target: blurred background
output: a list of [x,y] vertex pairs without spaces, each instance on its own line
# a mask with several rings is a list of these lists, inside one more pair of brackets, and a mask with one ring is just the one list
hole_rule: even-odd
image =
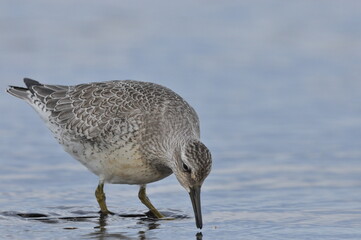
[[[96,214],[97,206],[93,193],[98,179],[62,150],[33,110],[23,102],[5,93],[8,85],[22,86],[24,76],[44,83],[70,85],[98,81],[130,79],[154,82],[169,87],[182,96],[195,108],[200,117],[202,138],[213,154],[213,170],[203,186],[204,239],[264,238],[290,239],[356,239],[361,237],[361,100],[361,28],[360,1],[323,0],[317,1],[167,1],[163,0],[149,1],[89,1],[1,0],[0,5],[0,203],[0,233],[10,239],[47,237],[137,239],[165,239],[172,235],[180,239],[195,238],[196,231],[190,201],[186,193],[172,177],[150,185],[148,190],[155,205],[166,211],[177,211],[191,218],[152,223],[135,219],[110,218],[106,224],[93,217],[83,222],[59,220],[52,224],[20,218],[19,213],[40,213],[52,218]],[[137,186],[108,185],[106,191],[110,208],[114,211],[129,213],[146,211],[137,198]]]

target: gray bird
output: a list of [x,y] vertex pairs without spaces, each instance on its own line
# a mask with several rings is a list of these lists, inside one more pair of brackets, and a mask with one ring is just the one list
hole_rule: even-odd
[[146,195],[146,184],[160,180],[174,173],[177,179],[190,195],[196,221],[196,227],[202,228],[202,220],[200,196],[201,188],[203,182],[210,172],[212,163],[210,150],[200,141],[199,119],[194,109],[181,97],[170,89],[153,83],[129,80],[119,81],[98,82],[71,86],[42,84],[30,79],[24,78],[26,88],[11,86],[7,91],[14,96],[24,100],[32,106],[45,122],[63,148],[67,152],[100,178],[95,193],[102,214],[109,214],[103,189],[104,183],[123,184],[135,184],[140,185],[138,197],[145,206],[158,218],[164,218],[163,214],[154,207]]

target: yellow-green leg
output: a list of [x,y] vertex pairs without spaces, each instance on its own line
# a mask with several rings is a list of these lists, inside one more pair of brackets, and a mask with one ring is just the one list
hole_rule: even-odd
[[141,185],[139,191],[138,196],[140,200],[156,217],[160,219],[160,218],[164,218],[163,214],[160,213],[153,205],[150,201],[146,194],[146,187],[145,185]]
[[103,190],[104,186],[104,183],[101,181],[100,181],[95,192],[95,195],[100,208],[102,214],[113,214],[107,209],[106,202],[106,198],[105,194]]

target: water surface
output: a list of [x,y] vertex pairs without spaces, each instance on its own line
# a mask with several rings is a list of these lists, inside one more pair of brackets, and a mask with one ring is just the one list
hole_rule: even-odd
[[[361,239],[361,115],[360,102],[361,22],[359,1],[305,1],[301,2],[267,1],[184,1],[180,2],[158,1],[86,1],[50,3],[42,0],[28,2],[2,1],[0,5],[0,64],[1,68],[0,121],[0,232],[3,239],[283,239]],[[94,193],[98,179],[64,152],[32,109],[23,102],[4,93],[7,85],[22,85],[22,77],[29,77],[51,84],[69,84],[116,79],[134,79],[154,82],[168,86],[184,97],[198,111],[201,121],[202,139],[212,151],[214,161],[213,170],[202,188],[202,196],[204,227],[201,235],[195,226],[190,198],[173,176],[148,186],[149,197],[159,209],[177,218],[171,221],[157,221],[145,216],[146,210],[137,197],[138,187],[125,185],[107,185],[105,189],[109,208],[117,215],[105,217],[99,215]]]

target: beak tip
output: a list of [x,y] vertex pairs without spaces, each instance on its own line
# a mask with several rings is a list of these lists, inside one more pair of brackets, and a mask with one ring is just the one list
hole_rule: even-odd
[[196,218],[196,226],[198,229],[202,229],[203,225],[203,224],[202,220],[198,221],[200,220]]

